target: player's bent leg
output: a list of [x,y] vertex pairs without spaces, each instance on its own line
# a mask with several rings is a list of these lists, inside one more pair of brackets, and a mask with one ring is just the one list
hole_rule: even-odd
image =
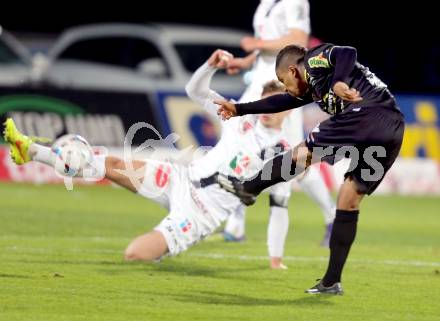
[[312,155],[304,141],[292,149],[278,155],[271,160],[265,163],[263,168],[254,179],[244,182],[243,185],[245,191],[257,195],[267,188],[280,182],[285,182],[289,181],[305,171],[312,161]]
[[131,168],[127,168],[127,163],[123,160],[119,158],[111,156],[105,157],[105,177],[110,180],[119,185],[126,188],[136,194],[139,190],[143,180],[144,179],[143,174],[147,165],[145,161],[134,160],[130,161],[131,165]]
[[139,236],[130,243],[126,249],[124,255],[125,260],[130,261],[141,261],[150,262],[159,259],[163,256],[168,253],[168,246],[166,240],[164,236],[161,232],[155,230],[143,235]]
[[312,154],[307,147],[305,142],[302,142],[293,149],[280,154],[265,163],[261,171],[260,170],[254,178],[243,182],[234,177],[219,174],[216,178],[220,187],[229,192],[234,194],[239,197],[243,204],[247,205],[251,205],[255,203],[256,197],[259,194],[265,189],[277,183],[289,181],[305,171],[307,167],[311,165],[313,161],[320,161],[312,159]]

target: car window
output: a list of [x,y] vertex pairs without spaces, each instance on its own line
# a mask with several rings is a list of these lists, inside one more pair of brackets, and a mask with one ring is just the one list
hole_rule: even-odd
[[175,45],[175,48],[178,53],[181,60],[186,70],[191,73],[193,72],[205,62],[215,50],[220,48],[227,51],[231,53],[236,57],[243,57],[247,54],[238,46],[234,46],[218,44],[199,44],[181,43]]
[[144,39],[132,37],[103,37],[99,38],[91,38],[78,41],[72,44],[59,54],[58,59],[65,59],[101,63],[133,69],[138,69],[141,63],[150,60],[157,61],[157,58],[165,64],[166,74],[169,75],[168,67],[159,50],[154,44]]
[[0,63],[3,64],[25,64],[19,56],[0,38]]

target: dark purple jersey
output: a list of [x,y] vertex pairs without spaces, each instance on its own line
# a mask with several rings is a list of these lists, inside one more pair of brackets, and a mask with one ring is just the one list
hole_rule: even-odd
[[[316,102],[323,111],[331,115],[335,115],[354,107],[383,107],[387,108],[398,109],[394,97],[387,88],[387,86],[366,67],[357,62],[357,53],[355,48],[349,47],[336,46],[331,44],[322,44],[309,50],[304,57],[304,63],[306,71],[306,79],[309,85],[309,90],[305,96],[301,97],[294,97],[289,94],[282,94],[271,96],[255,102],[236,104],[238,115],[278,112],[294,108],[300,107],[311,102]],[[336,96],[332,89],[334,84],[339,81],[344,81],[349,87],[358,90],[363,100],[357,103],[351,103]]]

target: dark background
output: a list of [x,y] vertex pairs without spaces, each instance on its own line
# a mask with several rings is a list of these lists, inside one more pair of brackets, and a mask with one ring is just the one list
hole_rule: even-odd
[[[420,1],[410,3],[401,1],[358,1],[310,0],[311,11],[312,33],[324,41],[344,45],[351,45],[357,47],[359,61],[367,66],[388,84],[391,90],[395,92],[426,93],[440,93],[440,28],[434,2]],[[252,17],[259,0],[190,1],[152,0],[136,3],[127,1],[121,2],[59,2],[52,4],[38,3],[26,4],[25,2],[9,4],[2,9],[0,15],[0,24],[9,31],[57,33],[68,27],[85,23],[104,22],[134,22],[138,23],[157,22],[171,22],[233,27],[252,32]]]

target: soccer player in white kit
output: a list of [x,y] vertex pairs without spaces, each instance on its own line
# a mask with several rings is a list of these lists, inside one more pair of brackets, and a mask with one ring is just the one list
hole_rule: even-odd
[[[169,209],[169,213],[154,230],[138,237],[129,244],[125,252],[125,259],[131,260],[154,261],[166,255],[177,255],[211,234],[225,221],[228,216],[242,209],[243,205],[236,196],[221,189],[216,182],[215,176],[220,173],[241,178],[250,177],[262,168],[265,159],[269,159],[287,147],[281,126],[283,119],[289,112],[268,115],[236,117],[230,121],[222,122],[222,135],[217,145],[201,158],[194,160],[187,166],[166,161],[159,161],[150,159],[129,161],[134,170],[143,173],[138,181],[125,172],[130,168],[123,160],[112,156],[94,156],[89,164],[78,175],[86,178],[93,171],[93,177],[105,177],[137,194],[155,201]],[[189,97],[202,105],[209,112],[216,116],[217,107],[212,101],[224,98],[209,88],[211,79],[217,69],[226,67],[231,55],[221,50],[216,50],[208,61],[196,71],[186,87]],[[51,148],[38,144],[32,139],[20,133],[11,118],[5,122],[4,140],[9,143],[13,160],[19,165],[32,161],[42,162],[54,167],[59,156]],[[284,247],[284,240],[278,237],[277,241],[282,243],[272,245],[276,247]],[[274,195],[279,195],[280,184],[270,192]],[[283,87],[278,87],[277,93],[283,91]],[[290,193],[290,187],[285,192]],[[284,228],[287,234],[287,224]]]
[[[277,79],[275,72],[276,53],[287,45],[292,44],[307,46],[310,30],[309,4],[307,0],[261,0],[259,5],[255,12],[253,22],[255,37],[244,37],[241,42],[242,48],[250,54],[244,58],[235,58],[228,64],[228,73],[233,74],[242,69],[248,69],[253,65],[251,72],[251,81],[238,102],[254,101],[260,99],[264,84],[273,79]],[[336,208],[322,179],[316,169],[312,168],[299,182],[301,187],[320,207],[324,217],[326,229],[321,245],[328,246],[329,239]],[[283,129],[293,147],[304,140],[302,109],[295,109],[288,115],[283,124]],[[225,240],[234,241],[244,240],[245,230],[245,210],[238,212],[228,218],[224,231]],[[271,206],[271,218],[275,215],[277,219],[269,221],[269,230],[274,235],[284,234],[280,229],[282,225],[275,222],[286,221],[287,215],[287,206]],[[279,263],[278,253],[271,251],[269,246],[269,253],[272,258],[272,265],[275,269]],[[288,204],[286,199],[283,204]]]

